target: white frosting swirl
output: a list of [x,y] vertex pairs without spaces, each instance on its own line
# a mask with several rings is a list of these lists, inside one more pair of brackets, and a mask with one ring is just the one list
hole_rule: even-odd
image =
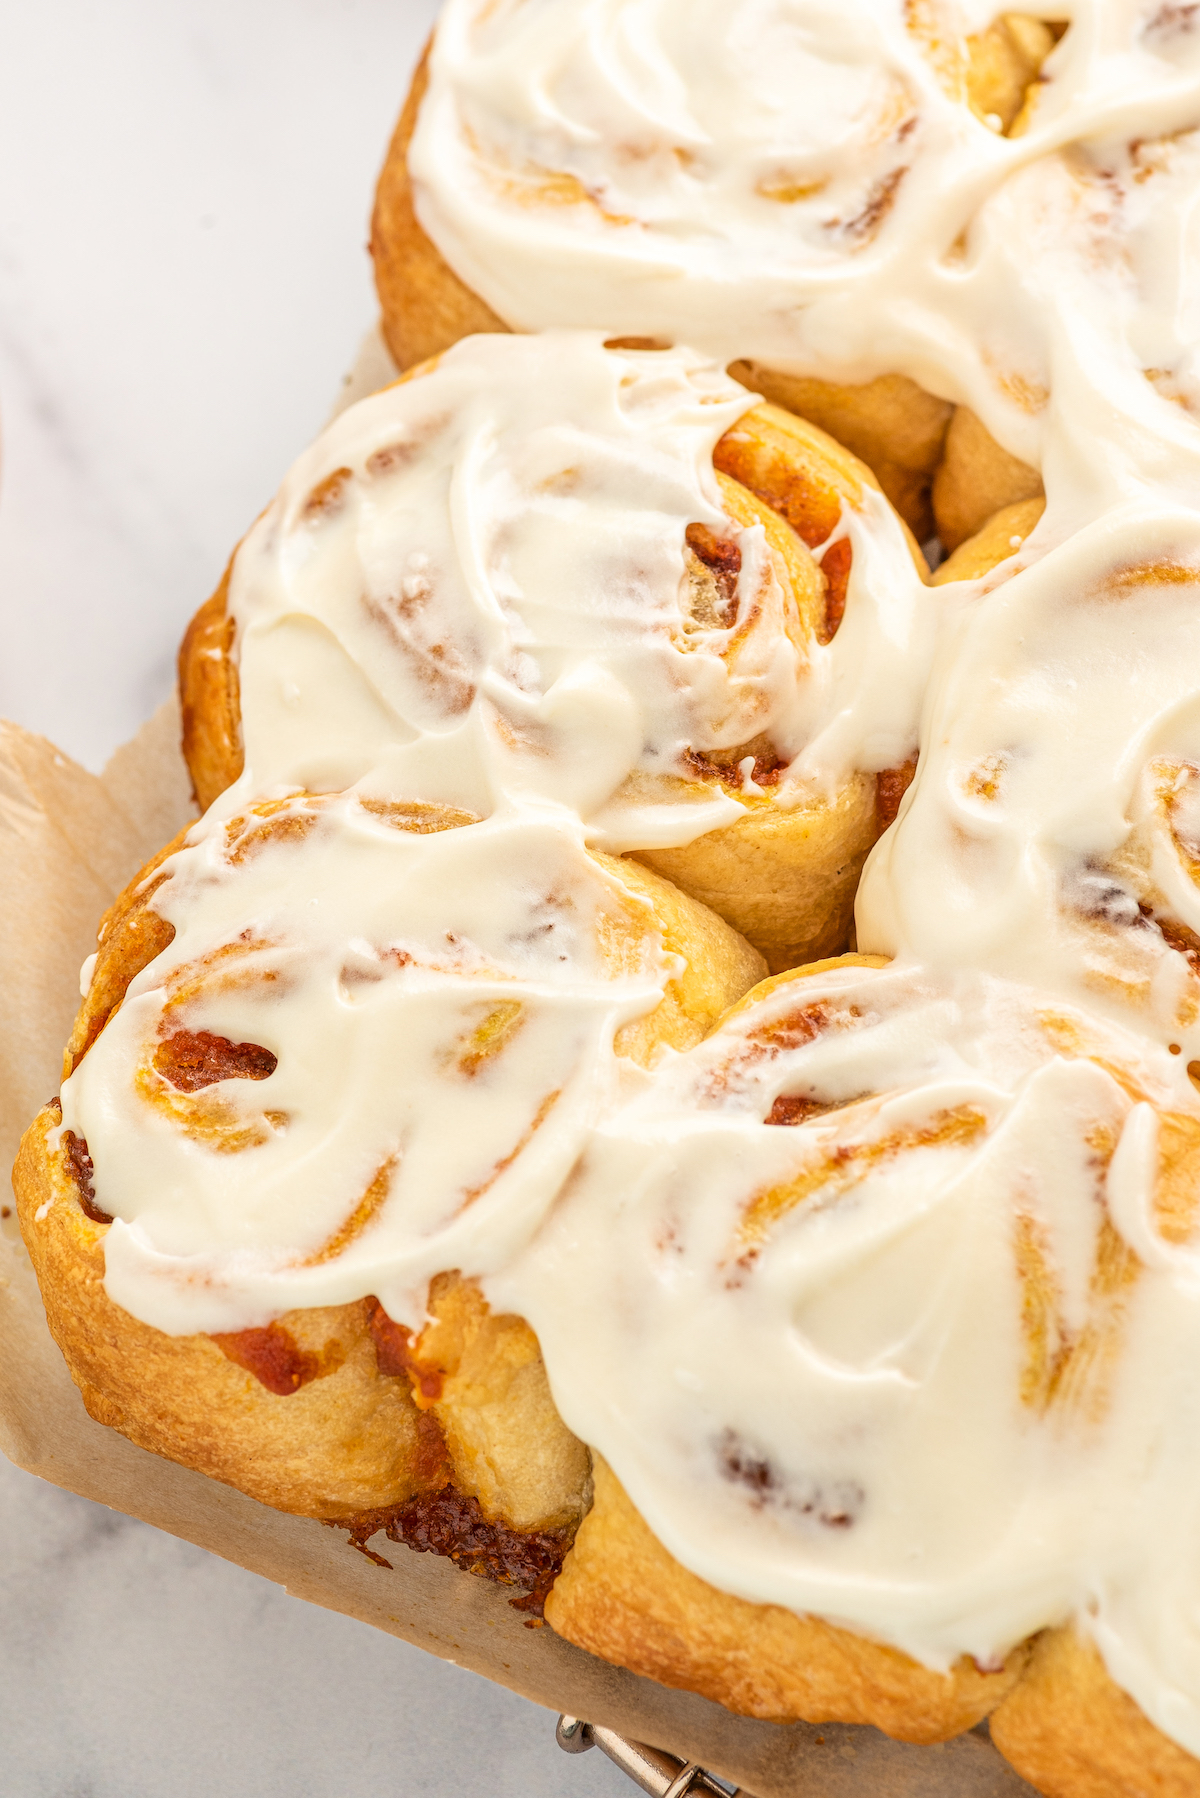
[[[288,1309],[375,1294],[395,1316],[419,1322],[427,1279],[445,1269],[487,1273],[523,1244],[620,1084],[613,1030],[661,1000],[672,966],[659,947],[609,966],[616,888],[582,848],[682,843],[744,810],[726,786],[689,776],[688,752],[736,746],[764,731],[792,762],[794,791],[899,761],[911,745],[937,618],[895,515],[870,487],[834,528],[854,545],[845,616],[831,645],[816,642],[760,523],[739,527],[725,513],[712,448],[754,398],[692,351],[609,351],[594,332],[469,339],[427,371],[350,408],[304,454],[238,551],[230,576],[246,768],[173,858],[151,904],[176,929],[173,944],[141,974],[62,1092],[63,1124],[89,1143],[99,1205],[116,1219],[105,1241],[108,1291],[130,1312],[171,1333],[241,1328]],[[692,523],[737,545],[735,615],[715,629],[688,613],[685,541]],[[179,1031],[253,1046],[278,1059],[272,1071],[179,1092],[162,1057]],[[385,821],[395,802],[454,806],[485,821],[434,835],[406,835]],[[483,1077],[461,1078],[452,1044],[509,1013]]]
[[[419,1326],[430,1277],[452,1266],[479,1274],[501,1265],[531,1235],[620,1081],[613,1031],[657,1005],[672,967],[650,910],[589,857],[563,822],[505,818],[415,835],[342,794],[323,804],[296,798],[225,826],[211,816],[171,860],[153,905],[176,928],[173,943],[132,981],[120,1009],[62,1090],[63,1124],[90,1144],[97,1203],[116,1217],[105,1239],[106,1289],[120,1306],[170,1334],[243,1329],[298,1306],[341,1304],[374,1292],[393,1316]],[[278,1059],[270,1073],[181,1088],[162,1061],[180,1031],[258,1047]]]
[[[515,327],[586,326],[591,332],[463,343],[429,373],[347,412],[300,463],[238,554],[229,599],[237,625],[247,773],[178,859],[156,902],[178,929],[63,1090],[64,1119],[92,1148],[113,1296],[162,1329],[230,1328],[372,1291],[414,1323],[428,1275],[457,1264],[534,1323],[566,1421],[606,1456],[671,1551],[722,1589],[835,1617],[940,1666],[965,1652],[989,1662],[1030,1630],[1078,1616],[1148,1717],[1200,1755],[1196,1395],[1200,1270],[1194,1227],[1200,1112],[1186,1069],[1200,1058],[1200,277],[1194,196],[1200,164],[1200,39],[1187,8],[1075,0],[1022,136],[1003,138],[966,104],[964,39],[990,12],[879,0],[448,0],[410,161],[420,219],[455,270]],[[725,530],[712,446],[753,402],[707,360],[742,356],[836,381],[900,372],[977,411],[1000,442],[1043,470],[1048,512],[1016,557],[983,581],[922,593],[891,514],[871,495],[841,521],[855,548],[846,621],[827,649],[787,633],[777,577],[753,529],[742,532],[738,620],[763,616],[734,657],[727,632],[689,633],[683,602],[686,526]],[[677,773],[684,749],[730,748],[767,729],[810,785],[903,759],[923,704],[919,776],[860,887],[859,944],[899,958],[887,972],[827,974],[775,989],[699,1048],[640,1076],[613,1060],[616,1024],[653,1005],[669,972],[657,949],[615,974],[598,947],[614,889],[582,849],[686,842],[739,810],[715,785],[665,808],[631,779]],[[250,929],[244,962],[275,984],[201,983],[184,1021],[278,1053],[275,1072],[190,1110],[153,1105],[156,1045],[193,968]],[[234,870],[223,823],[261,795],[336,791],[313,831]],[[359,806],[399,796],[468,807],[487,822],[435,837],[400,837]],[[494,1019],[503,1053],[463,1103],[471,1031]],[[691,351],[605,351],[604,332],[690,341]],[[570,940],[561,963],[539,933],[551,912]],[[252,1134],[240,1153],[215,1153],[210,1128]]]
[[[946,967],[986,968],[1104,1010],[1200,1058],[1200,992],[1188,932],[1200,946],[1200,888],[1193,873],[1195,834],[1186,811],[1200,768],[1200,516],[1140,507],[1070,539],[961,615],[959,629],[947,636],[929,692],[918,783],[903,824],[869,861],[857,899],[859,942],[873,951],[905,954]],[[1128,546],[1137,541],[1141,566],[1128,567]]]
[[1077,1613],[1088,1617],[1116,1674],[1155,1721],[1200,1753],[1200,1630],[1194,1605],[1200,1493],[1199,1409],[1191,1368],[1200,1349],[1200,1252],[1164,1238],[1156,1199],[1160,1138],[1193,1185],[1200,1166],[1200,1104],[1179,1059],[1025,989],[974,974],[937,976],[898,964],[882,971],[852,968],[780,983],[685,1057],[671,1058],[595,1136],[547,1226],[525,1257],[485,1283],[493,1304],[525,1314],[538,1332],[561,1414],[608,1458],[656,1534],[682,1562],[727,1592],[844,1622],[943,1668],[965,1653],[987,1666],[1030,1633]]
[[[749,1083],[748,1113],[707,1107],[696,1093],[737,1027],[661,1073],[644,1098],[602,1131],[535,1257],[492,1289],[534,1320],[565,1416],[611,1460],[654,1528],[684,1562],[728,1590],[844,1619],[929,1661],[999,1653],[1030,1629],[1077,1615],[1098,1639],[1110,1670],[1161,1728],[1200,1753],[1200,1638],[1195,1625],[1195,1407],[1187,1376],[1200,1319],[1194,1254],[1164,1243],[1153,1221],[1156,1114],[1111,1067],[1132,1067],[1156,1106],[1195,1118],[1185,1065],[1200,1056],[1200,706],[1196,184],[1200,139],[1200,38],[1188,13],[1124,0],[1076,0],[1020,137],[999,137],[964,103],[962,33],[988,25],[991,11],[791,0],[542,0],[494,10],[449,0],[410,160],[419,218],[456,271],[514,327],[572,322],[683,338],[715,354],[851,382],[897,371],[976,411],[1006,448],[1042,469],[1049,506],[1039,530],[995,577],[944,594],[915,786],[866,870],[856,911],[860,946],[906,958],[889,976],[846,976],[874,1022],[795,1050],[787,1075],[838,1097],[888,1095],[794,1134],[761,1127],[771,1097]],[[1018,1239],[1033,1217],[1058,1266],[1060,1351],[1085,1340],[1100,1219],[1137,1265],[1104,1413],[1022,1404]],[[763,1247],[741,1285],[720,1278],[748,1196],[827,1139],[862,1140],[964,1104],[987,1120],[976,1139],[911,1150],[796,1210]],[[1142,1030],[1094,1061],[1055,1059],[1035,1020],[1050,996]],[[863,1495],[851,1527],[820,1524],[842,1488]],[[1120,1138],[1099,1190],[1089,1131]]]
[[[398,384],[346,411],[300,459],[236,555],[228,597],[237,637],[246,773],[230,802],[283,785],[331,791],[365,779],[374,790],[490,811],[505,797],[561,805],[587,822],[591,840],[610,849],[676,845],[739,816],[743,806],[713,783],[679,791],[626,784],[633,775],[685,776],[685,752],[731,749],[765,732],[809,786],[900,763],[911,752],[936,619],[893,513],[870,489],[836,529],[854,545],[846,618],[828,646],[802,630],[760,524],[739,528],[726,516],[711,459],[716,443],[755,399],[694,353],[608,351],[596,334],[551,333],[541,338],[473,338],[454,347],[431,372]],[[685,532],[693,523],[734,542],[740,554],[736,613],[725,626],[699,628],[686,609]]]
[[[991,7],[870,0],[527,0],[497,8],[478,0],[447,0],[434,44],[429,86],[409,155],[418,217],[454,270],[514,328],[539,329],[564,324],[685,341],[726,361],[741,356],[831,379],[861,381],[896,370],[977,411],[1014,453],[1040,460],[1039,396],[1045,396],[1052,338],[1113,301],[1092,259],[1082,272],[1054,182],[1066,181],[1068,214],[1093,146],[1103,190],[1080,227],[1105,236],[1112,221],[1109,153],[1140,139],[1152,162],[1175,157],[1156,146],[1200,121],[1200,39],[1176,10],[1127,0],[1074,0],[1069,31],[1047,60],[1028,130],[1012,140],[997,134],[966,105],[966,35],[994,17]],[[1182,317],[1171,303],[1192,208],[1185,176],[1172,206],[1150,201],[1156,223],[1142,228],[1155,289],[1137,324],[1145,365],[1174,372]]]

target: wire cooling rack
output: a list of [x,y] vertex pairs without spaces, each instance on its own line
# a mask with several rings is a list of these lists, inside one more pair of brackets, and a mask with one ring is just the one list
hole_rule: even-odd
[[598,1748],[651,1798],[683,1798],[689,1794],[702,1794],[704,1798],[749,1798],[732,1785],[694,1763],[685,1763],[662,1750],[636,1742],[604,1727],[562,1714],[556,1726],[556,1741],[564,1751],[575,1754]]

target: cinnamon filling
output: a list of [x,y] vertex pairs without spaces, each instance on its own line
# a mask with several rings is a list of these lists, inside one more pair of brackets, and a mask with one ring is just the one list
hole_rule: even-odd
[[398,1506],[364,1512],[349,1520],[328,1520],[333,1527],[347,1529],[351,1545],[379,1565],[389,1568],[393,1565],[366,1545],[380,1531],[397,1544],[447,1557],[464,1570],[506,1585],[522,1588],[522,1595],[509,1601],[513,1607],[539,1617],[573,1539],[574,1530],[521,1531],[486,1518],[477,1500],[448,1484],[437,1491],[422,1492]]
[[[705,780],[717,780],[728,787],[741,788],[743,781],[740,765],[750,751],[746,748],[729,752],[728,760],[718,753],[710,754],[688,747],[682,758],[692,776]],[[755,755],[749,777],[758,787],[771,788],[780,784],[789,764],[769,748]]]
[[1184,956],[1193,972],[1200,972],[1200,936],[1181,923],[1168,917],[1159,916],[1143,905],[1139,909],[1143,917],[1157,928],[1168,947]]
[[347,488],[353,478],[352,469],[343,466],[336,469],[313,488],[305,500],[302,515],[306,521],[317,521],[331,516],[341,508]]
[[236,1043],[207,1031],[176,1031],[159,1046],[154,1055],[154,1066],[176,1089],[190,1093],[226,1079],[264,1080],[276,1070],[277,1058],[270,1050],[253,1043]]
[[780,1094],[775,1099],[764,1121],[768,1125],[788,1126],[797,1125],[812,1117],[822,1114],[833,1108],[804,1094]]
[[713,453],[713,465],[717,470],[742,484],[791,525],[811,552],[826,542],[840,523],[842,512],[841,495],[831,486],[816,482],[811,471],[779,444],[757,434],[752,419],[733,427],[718,443]]
[[856,1522],[865,1502],[865,1494],[856,1481],[839,1481],[829,1484],[813,1479],[798,1481],[785,1477],[766,1456],[760,1454],[731,1429],[725,1429],[715,1444],[720,1474],[728,1481],[745,1489],[756,1509],[773,1507],[811,1517],[829,1529],[848,1529]]
[[789,1011],[781,1017],[766,1020],[746,1035],[746,1059],[757,1059],[765,1052],[773,1055],[793,1051],[813,1041],[836,1022],[860,1017],[859,1007],[852,1005],[841,1010],[826,1000],[819,1000]]
[[307,1384],[336,1370],[345,1360],[345,1352],[340,1342],[330,1341],[318,1353],[302,1349],[284,1326],[274,1322],[264,1328],[252,1328],[238,1332],[212,1334],[211,1339],[227,1358],[250,1373],[269,1391],[278,1396],[291,1395]]
[[905,763],[893,768],[884,770],[876,776],[876,813],[880,835],[894,823],[902,800],[915,775],[918,757],[915,753]]
[[723,629],[731,626],[737,615],[737,587],[742,565],[741,547],[733,539],[719,538],[704,524],[690,524],[686,532],[687,545],[713,576],[720,596]]
[[112,1217],[95,1204],[94,1169],[86,1141],[78,1137],[72,1131],[66,1131],[62,1139],[67,1163],[78,1191],[81,1208],[89,1219],[98,1224],[105,1225],[113,1223]]
[[834,638],[844,617],[853,552],[849,538],[842,538],[827,549],[819,564],[826,581],[823,625],[817,633],[820,644],[827,645]]
[[366,1299],[368,1325],[374,1344],[378,1370],[383,1376],[396,1377],[407,1376],[414,1382],[414,1401],[423,1408],[441,1399],[445,1375],[442,1369],[418,1359],[412,1348],[412,1333],[404,1326],[391,1319],[375,1297]]

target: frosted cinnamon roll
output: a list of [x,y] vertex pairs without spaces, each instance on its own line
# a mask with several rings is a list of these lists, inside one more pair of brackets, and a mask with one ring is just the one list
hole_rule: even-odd
[[692,352],[614,349],[589,333],[478,337],[340,417],[304,456],[238,550],[220,590],[196,618],[180,655],[185,748],[201,802],[294,785],[317,791],[363,781],[376,797],[458,805],[482,816],[515,801],[563,807],[605,851],[635,854],[718,912],[779,968],[845,947],[860,868],[912,777],[922,684],[937,626],[917,550],[866,468],[819,430],[757,398]]
[[[1029,522],[1016,507],[1001,515],[977,564],[971,542],[956,552],[944,572],[976,576],[976,585],[943,585],[942,595],[962,594],[963,609],[932,676],[921,777],[907,803],[903,841],[885,840],[867,870],[857,898],[858,942],[869,949],[959,968],[985,967],[1135,1027],[1200,1066],[1200,525],[1180,510],[1117,516],[1107,529],[1078,533],[1044,556],[1029,560]],[[980,569],[1008,537],[1009,555],[989,573]],[[1125,559],[1134,538],[1145,559]]]
[[[1051,1792],[1099,1792],[1129,1714],[1149,1789],[1187,1791],[1200,1774],[1200,1677],[1195,1520],[1200,1494],[1193,1367],[1200,1338],[1200,1102],[1180,1060],[1143,1039],[1011,982],[850,958],[782,976],[754,990],[703,1044],[660,1067],[602,1124],[538,1239],[485,1288],[494,1304],[518,1308],[537,1330],[562,1417],[596,1454],[596,1497],[546,1608],[555,1629],[607,1659],[762,1718],[870,1722],[906,1740],[941,1740],[1003,1704],[995,1740]],[[1043,1643],[1024,1683],[1029,1637],[1070,1620],[1082,1644],[1049,1664]]]
[[269,799],[193,828],[150,865],[108,914],[66,1060],[61,1094],[27,1132],[15,1178],[22,1225],[54,1333],[91,1413],[138,1443],[291,1512],[401,1527],[437,1507],[498,1530],[511,1560],[533,1552],[502,1532],[552,1532],[538,1552],[554,1561],[587,1500],[588,1454],[558,1421],[529,1327],[488,1313],[473,1281],[506,1260],[537,1225],[602,1109],[638,1062],[693,1045],[764,970],[760,958],[722,922],[645,869],[583,850],[577,836],[537,818],[480,821],[446,807],[390,804],[350,792]]
[[[900,336],[857,342],[854,315],[823,320],[821,300],[831,287],[856,288],[912,223],[921,164],[987,156],[993,138],[1026,130],[1058,29],[1016,13],[973,28],[954,8],[807,4],[638,6],[558,3],[497,9],[451,0],[414,82],[379,183],[371,238],[386,337],[401,368],[427,358],[468,332],[583,326],[694,344],[731,363],[738,379],[825,429],[869,463],[895,506],[923,539],[931,531],[930,488],[952,408],[927,388],[927,370],[900,372]],[[964,484],[960,457],[940,480],[948,514]]]

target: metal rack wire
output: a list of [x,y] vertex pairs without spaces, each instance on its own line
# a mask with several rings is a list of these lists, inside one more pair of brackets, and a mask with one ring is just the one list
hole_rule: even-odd
[[685,1763],[664,1751],[629,1739],[612,1730],[561,1714],[556,1729],[556,1741],[564,1751],[575,1754],[597,1747],[651,1798],[684,1798],[688,1794],[703,1794],[707,1798],[748,1798],[740,1790],[694,1763]]

